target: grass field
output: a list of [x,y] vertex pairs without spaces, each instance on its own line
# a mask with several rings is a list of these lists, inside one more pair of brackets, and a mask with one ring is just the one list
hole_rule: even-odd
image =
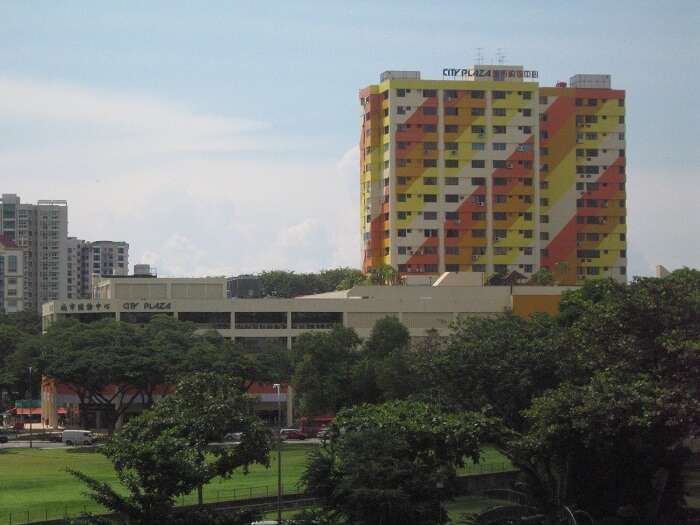
[[[0,449],[0,525],[15,524],[74,515],[86,511],[101,512],[105,511],[84,495],[84,486],[64,470],[69,467],[117,487],[116,477],[110,462],[101,454],[85,449]],[[272,453],[270,469],[255,465],[248,475],[237,473],[230,479],[216,479],[204,488],[204,502],[220,501],[276,494],[277,488],[276,454]],[[286,492],[296,492],[298,483],[306,464],[307,453],[313,445],[286,445],[283,454],[283,486]],[[481,464],[467,466],[462,473],[475,473],[502,470],[504,465],[508,466],[507,460],[494,449],[484,448]],[[192,494],[178,501],[183,504],[196,503],[196,494]]]

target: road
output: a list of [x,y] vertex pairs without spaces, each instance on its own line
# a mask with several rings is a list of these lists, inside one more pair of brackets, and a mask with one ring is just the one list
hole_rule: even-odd
[[[63,443],[57,442],[41,441],[33,440],[33,448],[43,449],[62,448],[68,448]],[[29,440],[12,440],[7,443],[0,444],[0,450],[4,449],[21,448],[29,448],[30,443]]]
[[[54,442],[34,440],[33,443],[33,448],[41,449],[68,448],[77,448],[75,447],[68,447],[62,443],[58,442]],[[22,439],[20,440],[10,440],[8,443],[0,444],[0,450],[4,449],[25,448],[29,448],[29,440]],[[287,440],[283,442],[286,444],[300,444],[317,445],[321,443],[320,439],[312,438],[304,440]],[[212,445],[236,445],[232,442],[228,442],[226,443],[212,443]]]

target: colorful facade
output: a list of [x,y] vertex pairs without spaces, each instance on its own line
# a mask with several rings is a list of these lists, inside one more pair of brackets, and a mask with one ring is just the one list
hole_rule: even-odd
[[498,273],[517,271],[528,277],[542,267],[550,269],[560,283],[579,284],[586,278],[608,276],[624,282],[626,278],[624,91],[610,89],[609,75],[576,75],[569,84],[548,89],[526,79],[537,75],[518,66],[478,66],[482,75],[466,80],[421,80],[419,72],[384,72],[380,84],[361,89],[362,127],[360,142],[361,168],[361,222],[364,271],[390,264],[402,274],[437,274],[447,271]]

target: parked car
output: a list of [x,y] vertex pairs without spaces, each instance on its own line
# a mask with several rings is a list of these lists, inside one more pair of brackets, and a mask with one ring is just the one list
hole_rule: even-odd
[[1,434],[0,435],[0,443],[7,443],[9,440],[7,435]]
[[280,430],[280,435],[282,439],[287,440],[304,440],[308,437],[298,429],[289,428],[285,428]]
[[61,442],[62,440],[62,433],[58,432],[53,432],[55,433],[48,433],[47,436],[47,440],[50,442]]
[[324,426],[317,432],[316,437],[320,439],[325,439],[329,436],[330,430],[329,426]]
[[242,436],[242,432],[231,432],[233,433],[229,433],[224,436],[225,441],[230,442],[240,442]]
[[77,445],[91,445],[95,442],[95,437],[93,433],[87,430],[64,430],[62,434],[62,442],[68,446]]

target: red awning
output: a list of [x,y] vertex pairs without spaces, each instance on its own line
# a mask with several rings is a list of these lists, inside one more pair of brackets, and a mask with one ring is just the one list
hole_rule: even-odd
[[41,414],[41,409],[42,408],[39,407],[35,408],[16,408],[12,410],[13,413],[17,415],[28,415]]

